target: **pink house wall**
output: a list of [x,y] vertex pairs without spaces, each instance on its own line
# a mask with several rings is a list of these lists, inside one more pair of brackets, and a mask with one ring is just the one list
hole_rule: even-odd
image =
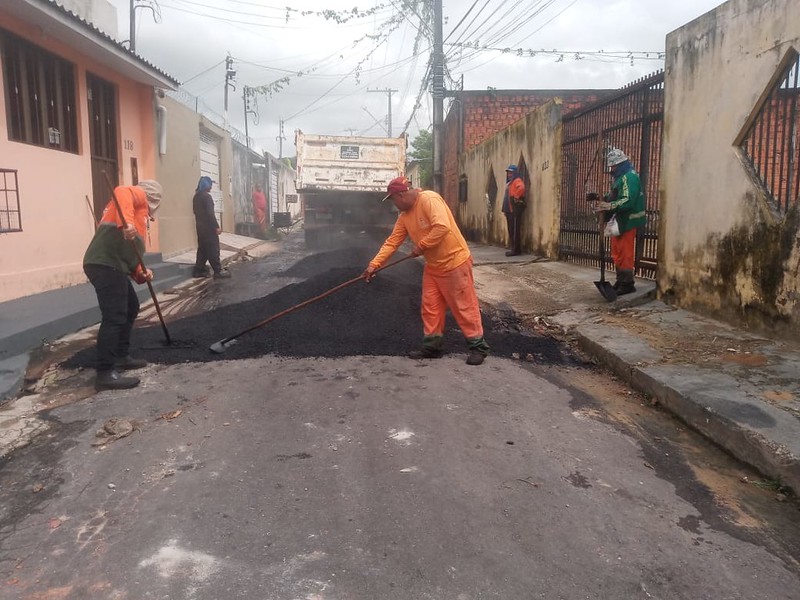
[[[22,226],[24,231],[0,234],[0,302],[41,292],[86,282],[82,267],[83,254],[94,232],[92,217],[86,198],[92,198],[92,185],[86,75],[90,72],[116,85],[118,101],[118,133],[119,181],[124,184],[131,184],[131,157],[137,158],[139,179],[153,178],[155,171],[155,136],[153,91],[151,87],[127,79],[34,28],[17,20],[0,10],[0,27],[75,64],[77,118],[79,137],[79,151],[75,154],[9,140],[5,99],[4,80],[0,76],[0,168],[17,169]],[[151,229],[148,251],[158,250],[158,227]]]

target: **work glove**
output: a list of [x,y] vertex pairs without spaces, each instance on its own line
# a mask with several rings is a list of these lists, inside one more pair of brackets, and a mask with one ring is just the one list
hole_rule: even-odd
[[372,266],[368,266],[362,274],[362,276],[368,284],[376,274],[377,268]]

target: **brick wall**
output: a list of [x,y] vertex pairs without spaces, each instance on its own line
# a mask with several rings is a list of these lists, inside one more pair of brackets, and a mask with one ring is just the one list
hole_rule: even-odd
[[572,111],[586,107],[614,92],[614,90],[516,90],[494,91],[455,91],[455,96],[444,122],[443,141],[444,150],[443,165],[444,197],[454,211],[458,201],[458,154],[470,149],[529,114],[535,108],[554,98],[560,98],[562,102],[562,113],[565,115]]

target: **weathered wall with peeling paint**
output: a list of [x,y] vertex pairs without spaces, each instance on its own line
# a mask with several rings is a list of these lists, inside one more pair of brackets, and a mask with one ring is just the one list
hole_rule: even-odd
[[[457,213],[460,226],[469,240],[508,245],[506,220],[501,211],[505,182],[505,169],[508,164],[524,160],[530,180],[522,230],[522,247],[525,252],[555,258],[558,254],[560,181],[561,177],[561,101],[551,100],[531,112],[525,117],[466,152],[459,159],[459,172],[467,177],[467,200],[458,202]],[[497,189],[496,202],[487,202],[486,194],[492,178]]]
[[782,331],[793,336],[800,330],[800,217],[796,201],[786,217],[777,216],[745,167],[744,159],[735,143],[788,51],[800,48],[800,3],[795,0],[732,0],[668,35],[666,45],[665,117],[660,192],[659,295],[682,306],[697,309],[753,327]]

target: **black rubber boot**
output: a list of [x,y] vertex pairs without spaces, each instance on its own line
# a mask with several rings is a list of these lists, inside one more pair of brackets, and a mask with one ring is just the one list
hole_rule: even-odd
[[106,390],[110,390],[129,389],[138,386],[140,382],[139,378],[121,376],[116,369],[109,370],[97,371],[95,385],[95,389],[99,391]]
[[633,270],[621,270],[618,272],[617,281],[618,285],[614,286],[617,291],[618,296],[632,293],[636,291],[634,275]]
[[471,349],[468,356],[466,360],[466,364],[471,365],[479,365],[483,363],[487,355],[476,349]]
[[213,275],[214,279],[223,279],[230,278],[231,274],[227,269],[223,269]]

